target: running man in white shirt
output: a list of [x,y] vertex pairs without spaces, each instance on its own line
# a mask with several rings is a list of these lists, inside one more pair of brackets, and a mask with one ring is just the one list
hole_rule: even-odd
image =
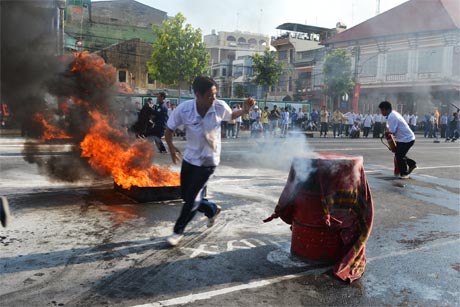
[[173,163],[178,163],[181,158],[181,153],[173,144],[173,133],[178,126],[184,125],[187,137],[187,141],[182,161],[180,178],[181,184],[181,196],[184,202],[180,215],[175,224],[173,233],[167,240],[171,246],[177,245],[182,238],[187,225],[198,211],[204,213],[208,218],[208,227],[212,227],[217,217],[221,211],[221,207],[209,201],[203,197],[207,182],[220,162],[221,142],[221,122],[235,119],[243,114],[248,112],[254,107],[255,101],[250,97],[243,102],[243,109],[233,111],[224,101],[216,99],[217,85],[212,78],[200,76],[194,79],[193,88],[196,99],[186,101],[180,104],[171,115],[167,123],[165,138]]
[[413,145],[415,141],[415,135],[403,117],[397,112],[393,110],[390,102],[386,101],[382,101],[378,106],[382,114],[387,117],[388,132],[394,135],[396,143],[395,157],[398,165],[401,179],[405,179],[409,178],[409,174],[417,167],[415,161],[406,156],[409,150]]

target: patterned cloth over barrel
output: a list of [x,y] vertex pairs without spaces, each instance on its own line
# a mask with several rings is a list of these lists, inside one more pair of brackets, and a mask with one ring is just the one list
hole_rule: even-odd
[[303,204],[301,197],[307,193],[317,193],[321,209],[320,220],[315,222],[338,232],[343,244],[343,252],[334,266],[334,275],[342,280],[351,282],[361,277],[364,272],[366,263],[365,250],[365,244],[370,235],[373,221],[373,203],[368,183],[364,172],[363,161],[362,157],[324,153],[302,157],[297,157],[293,161],[287,182],[272,216],[263,221],[267,222],[278,217],[288,224],[292,224],[300,210],[309,210],[309,203]]

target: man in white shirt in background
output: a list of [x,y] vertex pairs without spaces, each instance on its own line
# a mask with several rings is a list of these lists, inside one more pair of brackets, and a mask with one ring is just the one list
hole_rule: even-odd
[[415,135],[403,117],[397,112],[393,110],[390,102],[386,101],[382,101],[378,106],[382,114],[387,117],[388,133],[394,135],[396,143],[395,156],[399,170],[401,179],[408,179],[411,172],[417,167],[415,161],[406,156],[409,150],[413,145],[415,141]]

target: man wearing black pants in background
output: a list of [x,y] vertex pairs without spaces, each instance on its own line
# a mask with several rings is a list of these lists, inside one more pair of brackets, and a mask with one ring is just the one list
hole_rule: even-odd
[[382,114],[387,117],[388,133],[394,135],[396,143],[395,156],[399,169],[401,179],[408,179],[411,172],[417,167],[415,161],[406,156],[409,150],[413,145],[415,141],[415,135],[403,117],[397,112],[393,110],[390,102],[386,101],[382,101],[378,106]]

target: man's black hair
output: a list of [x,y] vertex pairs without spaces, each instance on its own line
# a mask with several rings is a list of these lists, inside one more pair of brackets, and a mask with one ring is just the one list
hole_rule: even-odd
[[193,88],[194,93],[199,93],[203,96],[208,90],[212,88],[212,86],[217,86],[216,82],[211,78],[209,77],[203,76],[199,76],[195,78],[195,79],[192,86]]
[[388,101],[382,101],[378,106],[379,109],[392,110],[392,106],[390,102]]
[[165,92],[161,92],[157,95],[164,98],[166,98],[166,93]]

